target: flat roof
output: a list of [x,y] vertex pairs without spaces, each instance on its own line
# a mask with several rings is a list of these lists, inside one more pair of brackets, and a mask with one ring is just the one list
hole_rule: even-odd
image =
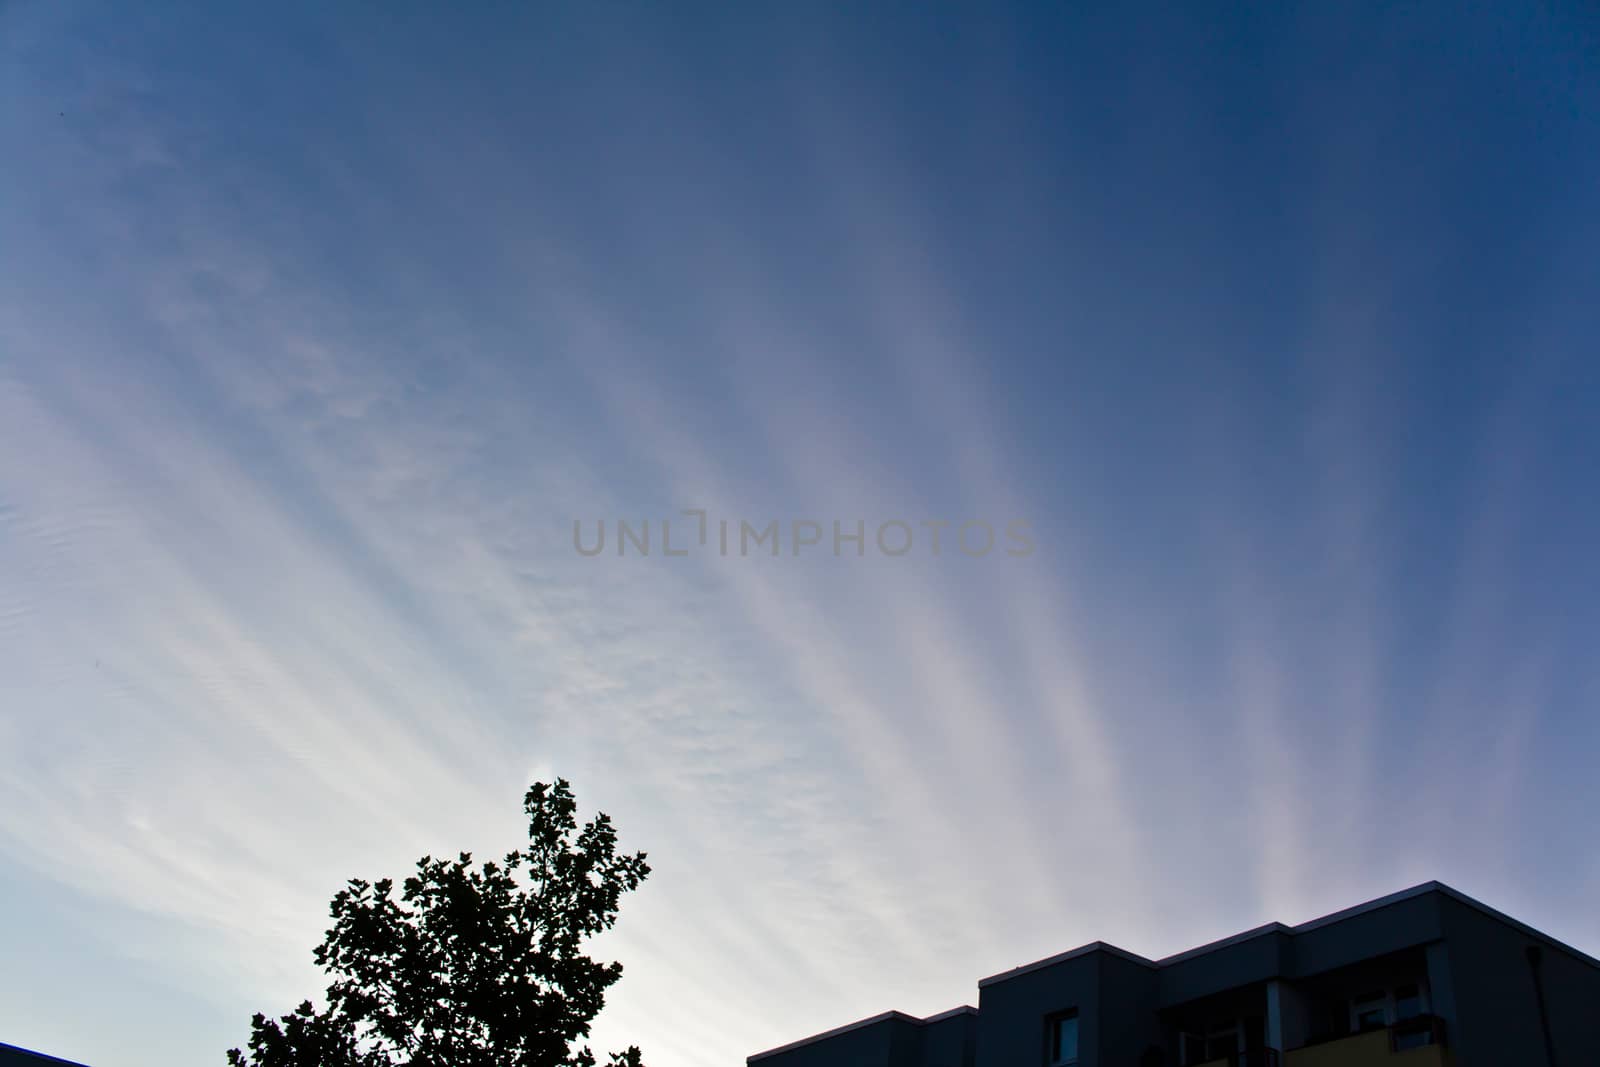
[[1147,967],[1158,966],[1155,962],[1106,942],[1096,941],[1088,944],[981,979],[978,984],[980,988],[1008,979],[1055,965],[1068,960],[1097,952],[1104,952]]
[[1097,941],[984,978],[979,983],[979,988],[1097,951],[1105,951],[1150,967],[1163,967],[1197,957],[1260,937],[1276,933],[1293,935],[1331,925],[1399,903],[1432,893],[1439,893],[1514,928],[1522,933],[1600,969],[1599,960],[1469,896],[1441,882],[1431,881],[1352,906],[1293,926],[1272,922],[1155,960],[1150,960],[1105,942]]
[[883,1022],[898,1021],[920,1026],[934,1023],[965,1014],[976,1015],[978,1009],[969,1005],[965,1005],[922,1018],[915,1017],[902,1012],[891,1010],[760,1052],[745,1057],[748,1063]]

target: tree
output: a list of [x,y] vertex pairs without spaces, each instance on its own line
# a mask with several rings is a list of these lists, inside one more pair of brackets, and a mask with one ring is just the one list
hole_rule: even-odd
[[[620,963],[597,963],[582,952],[586,938],[614,925],[622,893],[635,889],[650,872],[643,853],[617,855],[615,830],[604,812],[578,829],[575,801],[567,780],[532,784],[523,801],[529,820],[529,845],[497,862],[475,865],[468,852],[451,861],[422,857],[396,897],[393,880],[350,880],[329,905],[334,923],[313,958],[333,978],[322,1011],[307,1001],[277,1021],[255,1014],[248,1054],[230,1049],[227,1063],[236,1067],[593,1067],[596,1059],[586,1046],[573,1049],[603,1005],[605,992],[623,973]],[[640,1050],[634,1047],[610,1056],[610,1064],[640,1067]]]

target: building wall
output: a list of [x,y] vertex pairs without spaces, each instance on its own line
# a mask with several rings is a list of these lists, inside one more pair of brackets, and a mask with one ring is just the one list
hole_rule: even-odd
[[977,1015],[973,1012],[960,1012],[921,1026],[921,1049],[918,1067],[973,1067],[977,1036]]
[[1158,973],[1156,969],[1112,953],[1098,953],[1100,969],[1100,1005],[1098,1021],[1099,1064],[1138,1066],[1147,1050],[1153,1046],[1166,1052],[1166,1045],[1158,1013]]
[[920,1067],[921,1035],[915,1021],[901,1016],[891,1016],[754,1060],[757,1067]]
[[1560,1067],[1580,1067],[1584,1064],[1600,1062],[1600,968],[1560,950],[1547,947],[1543,953],[1544,984],[1553,1043]]
[[1571,1067],[1600,1062],[1600,969],[1459,902],[1444,900],[1444,915],[1457,1016],[1456,1033],[1452,1038],[1461,1067],[1498,1067],[1505,1064],[1547,1067],[1546,1053],[1533,974],[1525,952],[1529,946],[1540,945],[1547,1007],[1557,1065]]
[[1367,912],[1306,930],[1296,930],[1292,939],[1293,974],[1312,975],[1348,966],[1373,957],[1439,940],[1445,934],[1440,907],[1449,900],[1442,893],[1426,893]]
[[894,1013],[774,1053],[762,1054],[752,1060],[756,1067],[972,1067],[977,1031],[975,1012],[968,1011],[951,1013],[928,1023]]
[[1100,1057],[1100,951],[1091,951],[1057,963],[985,985],[980,990],[976,1067],[1036,1067],[1044,1062],[1046,1034],[1045,1019],[1055,1012],[1075,1008],[1080,1015],[1080,1063],[1085,1067],[1095,1067],[1104,1062]]
[[1168,1005],[1191,1001],[1251,982],[1263,982],[1284,973],[1288,958],[1288,936],[1286,931],[1266,930],[1257,935],[1195,955],[1162,964],[1159,976],[1162,1003]]

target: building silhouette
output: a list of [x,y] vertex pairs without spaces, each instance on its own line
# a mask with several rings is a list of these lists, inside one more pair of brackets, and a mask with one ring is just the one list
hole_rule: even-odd
[[922,1019],[892,1011],[746,1058],[751,1067],[1393,1067],[1592,1067],[1600,1062],[1600,962],[1435,881],[1296,926],[1274,923],[1159,960],[1149,960],[1100,941],[980,980],[977,1004]]
[[7,1044],[0,1042],[0,1067],[85,1067],[82,1064]]

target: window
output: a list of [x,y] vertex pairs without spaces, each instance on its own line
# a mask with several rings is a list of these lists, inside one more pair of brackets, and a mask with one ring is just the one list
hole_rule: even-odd
[[1422,994],[1419,986],[1413,984],[1399,986],[1394,989],[1395,1013],[1396,1021],[1403,1021],[1423,1014],[1423,1005]]
[[1079,1020],[1077,1011],[1073,1010],[1052,1017],[1048,1022],[1048,1063],[1054,1067],[1058,1065],[1076,1064],[1078,1060],[1079,1032]]
[[[1422,983],[1406,983],[1361,994],[1350,1001],[1351,1030],[1358,1032],[1382,1028],[1424,1018],[1428,1010],[1427,991]],[[1415,1032],[1418,1027],[1409,1027],[1408,1032]]]
[[1237,1057],[1241,1050],[1241,1046],[1238,1023],[1232,1021],[1215,1024],[1209,1029],[1207,1041],[1207,1055],[1213,1059]]
[[1202,1032],[1184,1032],[1180,1034],[1180,1060],[1186,1067],[1221,1059],[1235,1059],[1243,1052],[1244,1044],[1240,1022],[1235,1020],[1210,1024],[1202,1028]]
[[1382,990],[1361,994],[1352,1000],[1352,1025],[1354,1030],[1359,1031],[1384,1028],[1387,1024],[1387,994]]
[[1431,1045],[1435,1040],[1434,1029],[1426,1015],[1428,1009],[1425,989],[1417,984],[1396,986],[1393,991],[1395,1023],[1393,1034],[1393,1049],[1400,1051]]

